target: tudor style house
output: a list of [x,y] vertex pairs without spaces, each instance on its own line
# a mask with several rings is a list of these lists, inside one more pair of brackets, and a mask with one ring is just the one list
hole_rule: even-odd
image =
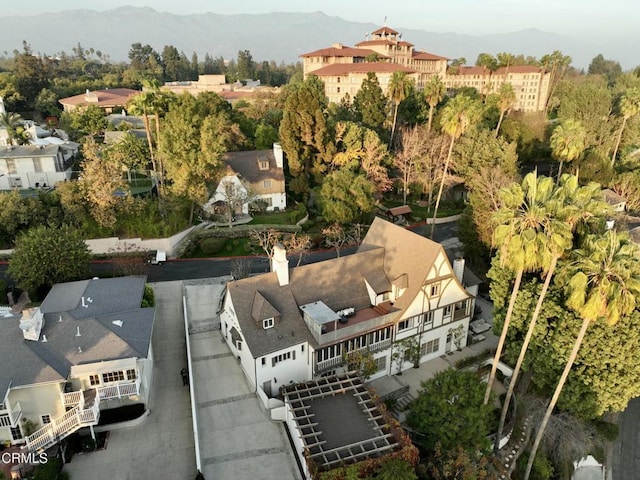
[[227,153],[224,158],[227,170],[225,176],[220,180],[214,194],[204,206],[205,211],[212,213],[225,213],[228,208],[232,209],[234,214],[249,214],[249,204],[256,202],[261,202],[266,211],[286,210],[285,180],[283,166],[283,152],[281,146],[276,143],[271,150],[232,152]]
[[45,449],[83,427],[92,428],[99,423],[101,410],[137,403],[147,404],[152,377],[153,360],[151,342],[155,312],[155,308],[141,308],[146,277],[126,277],[88,280],[56,284],[39,307],[24,310],[21,315],[13,316],[8,308],[4,307],[0,337],[0,439],[23,445],[30,451]]
[[377,217],[355,254],[290,269],[284,249],[278,246],[271,261],[271,273],[229,282],[220,315],[222,333],[254,389],[261,390],[268,396],[276,396],[281,387],[347,371],[346,362],[351,354],[365,350],[373,355],[377,368],[373,378],[398,372],[466,345],[468,326],[474,310],[477,284],[464,287],[464,262],[458,262],[452,267],[442,246],[425,238]]
[[414,81],[417,89],[421,90],[432,76],[439,76],[450,91],[463,87],[474,87],[482,94],[495,93],[504,82],[511,83],[516,93],[514,109],[527,112],[543,110],[548,94],[550,74],[538,67],[531,65],[512,66],[499,69],[495,72],[482,67],[464,67],[448,68],[448,58],[416,49],[414,45],[402,39],[402,34],[392,28],[385,26],[368,35],[366,40],[358,43],[353,47],[338,44],[301,55],[303,62],[303,72],[306,79],[310,75],[318,76],[325,83],[325,94],[330,102],[339,103],[347,94],[352,100],[369,72],[374,73],[378,79],[382,89],[386,91],[390,79],[394,72],[401,71]]

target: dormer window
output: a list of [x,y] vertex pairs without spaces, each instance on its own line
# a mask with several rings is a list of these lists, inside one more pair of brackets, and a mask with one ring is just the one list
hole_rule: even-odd
[[429,288],[430,296],[431,297],[436,297],[440,295],[440,284],[438,283],[433,283],[435,284],[431,284]]
[[265,329],[273,328],[274,324],[274,318],[272,317],[263,320],[263,329],[267,330]]
[[258,160],[258,164],[259,170],[260,170],[264,171],[269,170],[269,164],[268,160]]

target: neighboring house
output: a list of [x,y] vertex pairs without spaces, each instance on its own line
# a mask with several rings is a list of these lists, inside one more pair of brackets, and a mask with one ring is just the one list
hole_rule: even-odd
[[[96,279],[56,284],[39,307],[26,310],[14,317],[6,310],[0,337],[0,439],[9,440],[14,444],[24,444],[29,451],[45,449],[83,427],[90,427],[93,435],[93,426],[98,424],[101,410],[137,403],[147,404],[153,365],[151,342],[155,312],[155,308],[141,308],[146,277],[119,277],[121,278]],[[30,426],[38,430],[27,436]]]
[[277,246],[271,262],[272,272],[228,283],[222,310],[220,314],[222,333],[254,389],[263,391],[267,396],[277,396],[280,387],[346,371],[345,359],[354,352],[365,350],[372,353],[377,369],[374,378],[398,372],[466,345],[469,322],[474,310],[478,284],[463,286],[464,261],[456,261],[452,267],[442,246],[410,231],[376,217],[356,254],[290,269],[284,248]]
[[303,54],[303,71],[305,78],[312,74],[321,78],[325,84],[325,93],[330,102],[339,103],[347,93],[352,100],[368,72],[375,73],[383,90],[386,91],[389,79],[393,71],[403,71],[414,80],[417,88],[421,90],[433,75],[441,78],[450,91],[462,87],[474,87],[482,94],[495,93],[504,82],[511,83],[516,93],[516,101],[513,109],[523,111],[540,111],[544,109],[548,91],[550,75],[541,68],[527,65],[502,68],[494,72],[482,67],[466,67],[448,68],[448,58],[416,49],[412,43],[402,40],[402,34],[391,28],[385,26],[373,32],[370,37],[352,47],[336,44],[330,47]]
[[115,88],[111,89],[92,91],[87,90],[85,93],[61,99],[58,101],[62,105],[65,112],[70,112],[78,108],[90,105],[95,105],[99,107],[109,114],[116,109],[123,109],[130,98],[140,93],[140,91],[126,88]]
[[273,150],[265,150],[234,152],[227,153],[224,158],[227,169],[226,175],[221,179],[213,195],[203,208],[210,213],[224,214],[231,203],[234,214],[249,214],[249,204],[258,201],[263,202],[267,211],[286,210],[286,202],[285,183],[283,167],[283,151],[279,144],[274,144]]
[[167,82],[160,89],[178,94],[187,93],[196,96],[203,92],[212,92],[216,93],[233,105],[237,100],[244,99],[250,101],[255,92],[264,91],[278,91],[278,89],[273,87],[261,86],[259,80],[249,80],[237,81],[230,84],[226,82],[225,75],[209,74],[199,76],[197,81],[183,81]]
[[626,209],[626,199],[612,190],[607,188],[602,190],[602,194],[605,202],[608,203],[615,212],[624,212]]
[[58,182],[71,179],[77,144],[70,142],[66,145],[61,139],[62,144],[32,145],[8,146],[0,147],[0,190],[43,188],[52,187]]

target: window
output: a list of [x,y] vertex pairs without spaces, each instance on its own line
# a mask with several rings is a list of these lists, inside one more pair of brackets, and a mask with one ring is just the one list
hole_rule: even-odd
[[337,93],[340,93],[340,87],[337,87]]
[[382,371],[386,369],[386,356],[385,356],[375,359],[376,367],[376,372]]
[[92,386],[99,385],[100,383],[100,379],[99,375],[90,375],[89,377],[90,385]]
[[6,161],[8,173],[11,174],[16,174],[17,172],[14,159],[7,159]]
[[41,416],[41,419],[43,424],[47,424],[51,423],[51,418],[49,414],[45,414]]
[[266,366],[266,357],[262,357],[261,361],[262,365],[262,366]]
[[440,283],[435,283],[430,285],[430,296],[432,297],[436,297],[440,295]]
[[269,162],[264,160],[260,160],[259,163],[259,170],[268,170],[269,168]]
[[305,346],[303,345],[301,345],[301,351],[304,352],[305,348]]
[[11,427],[10,430],[12,437],[13,440],[16,441],[22,439],[23,437],[22,433],[19,426],[15,426],[17,427]]
[[137,378],[137,373],[135,369],[129,369],[126,371],[127,375],[127,379],[130,380],[136,380]]
[[41,159],[39,158],[33,158],[34,170],[34,172],[39,173],[43,172],[42,171]]
[[452,313],[452,305],[447,305],[443,310],[443,319],[446,319],[451,317]]
[[410,319],[406,319],[408,320],[404,320],[398,323],[398,331],[402,331],[407,329],[410,328]]
[[7,414],[4,414],[0,415],[0,427],[6,427],[11,425],[11,421],[9,415]]
[[423,323],[426,327],[426,325],[431,325],[433,322],[433,311],[428,311],[423,314]]
[[273,327],[274,325],[274,318],[272,317],[263,320],[263,329],[268,329]]
[[422,356],[437,352],[439,348],[439,338],[435,338],[437,339],[432,340],[421,345],[421,356]]
[[267,180],[263,180],[263,187],[266,188],[271,188],[271,180],[269,179],[265,179]]
[[236,349],[239,351],[243,350],[242,349],[242,342],[241,340],[237,340],[236,343]]
[[121,381],[125,380],[124,373],[123,371],[116,371],[112,372],[102,373],[102,379],[103,383],[107,383],[112,382]]
[[316,352],[317,356],[317,361],[320,362],[324,361],[341,356],[342,352],[341,344],[335,344],[337,345],[332,345]]
[[283,361],[292,359],[295,360],[295,351],[290,351],[279,355],[272,357],[272,367],[273,367],[277,364]]

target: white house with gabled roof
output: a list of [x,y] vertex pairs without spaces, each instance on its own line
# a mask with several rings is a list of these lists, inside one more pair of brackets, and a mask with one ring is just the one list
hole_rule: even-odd
[[0,440],[8,440],[15,444],[23,444],[30,452],[45,449],[83,427],[93,427],[99,423],[101,410],[137,403],[147,404],[153,369],[153,357],[151,345],[155,308],[141,308],[146,278],[138,276],[88,280],[56,284],[39,307],[28,309],[15,316],[7,312],[1,320],[0,343]]
[[378,370],[371,378],[393,374],[466,345],[467,333],[474,309],[477,284],[464,287],[464,265],[456,261],[456,273],[441,245],[377,217],[355,254],[290,269],[284,249],[276,248],[269,273],[228,283],[221,316],[222,333],[254,389],[263,391],[268,396],[276,396],[282,386],[305,381],[346,371],[346,358],[358,350],[366,350],[372,353]]

